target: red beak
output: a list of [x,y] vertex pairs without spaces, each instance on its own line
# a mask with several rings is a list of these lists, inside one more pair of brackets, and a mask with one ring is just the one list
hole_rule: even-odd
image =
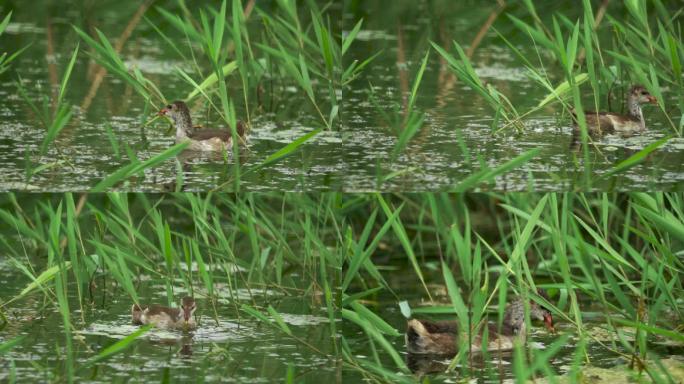
[[651,95],[649,95],[648,98],[649,103],[653,104],[657,104],[658,103],[657,98]]
[[547,328],[551,333],[555,333],[555,329],[553,325],[553,319],[551,314],[549,313],[544,315],[544,322]]
[[159,116],[165,116],[167,111],[169,111],[165,108],[161,109],[158,113]]

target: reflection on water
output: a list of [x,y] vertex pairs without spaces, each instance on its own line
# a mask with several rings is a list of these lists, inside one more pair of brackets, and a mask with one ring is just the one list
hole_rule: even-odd
[[[405,2],[389,7],[382,1],[355,2],[345,13],[345,29],[349,30],[359,18],[365,18],[359,40],[351,48],[348,60],[361,60],[381,51],[362,76],[345,89],[345,109],[344,118],[347,171],[344,183],[347,191],[377,189],[400,191],[445,190],[486,166],[496,167],[532,149],[539,149],[540,153],[535,159],[500,177],[483,189],[510,190],[573,190],[583,186],[586,165],[592,170],[592,188],[627,190],[659,188],[677,188],[684,179],[682,139],[674,139],[646,158],[644,162],[615,178],[600,178],[612,168],[646,146],[672,134],[667,116],[656,107],[646,106],[644,112],[649,130],[644,135],[627,139],[611,136],[601,139],[589,152],[590,164],[586,164],[582,154],[571,150],[572,121],[556,103],[526,117],[522,131],[512,126],[499,131],[505,123],[481,96],[453,74],[446,61],[431,48],[430,41],[456,54],[451,41],[458,41],[472,58],[474,70],[486,84],[493,86],[510,100],[520,114],[533,109],[549,92],[532,79],[522,62],[491,28],[479,37],[486,20],[495,15],[493,27],[504,36],[534,64],[542,66],[555,85],[563,79],[561,68],[542,52],[539,56],[527,38],[517,30],[506,14],[528,19],[525,8],[512,1],[501,15],[495,1],[483,6],[469,1],[450,2],[427,0],[414,2]],[[425,116],[425,122],[396,162],[389,161],[398,136],[386,116],[402,115],[417,72],[428,49],[432,52],[418,92],[416,106]],[[542,18],[550,17],[553,12],[561,12],[572,19],[579,11],[574,2],[534,2]],[[617,90],[611,101],[612,109],[618,112],[624,111],[622,96]],[[667,105],[677,105],[676,95],[664,85],[662,89]],[[624,7],[617,5],[609,9],[612,17],[627,17]],[[583,86],[586,105],[593,104],[590,88]],[[381,180],[384,175],[395,175],[387,180]],[[386,17],[371,17],[381,12]],[[676,123],[680,116],[670,116]],[[371,103],[371,87],[375,100]]]
[[[192,196],[161,196],[154,209],[172,231],[168,251],[179,258],[168,264],[158,252],[141,244],[150,244],[144,234],[153,233],[144,222],[151,212],[147,196],[131,194],[128,218],[139,225],[140,237],[117,239],[116,230],[101,232],[88,221],[80,223],[79,235],[87,245],[99,238],[118,250],[118,261],[110,264],[104,251],[85,245],[84,254],[76,255],[85,266],[83,284],[79,286],[73,272],[75,263],[65,269],[76,381],[109,383],[117,381],[146,382],[174,381],[195,382],[202,378],[207,382],[282,382],[290,371],[300,382],[335,382],[341,371],[339,349],[333,331],[341,325],[329,323],[336,314],[330,314],[323,293],[311,282],[309,273],[293,263],[287,263],[285,274],[276,282],[250,266],[251,254],[239,239],[214,242],[221,235],[213,232],[203,239],[195,250],[203,255],[184,253],[186,241],[194,242],[199,216],[193,209],[182,208]],[[47,271],[57,271],[57,267],[47,268],[48,258],[46,248],[31,236],[23,235],[6,226],[1,228],[0,245],[0,384],[15,376],[18,383],[67,381],[67,350],[62,315],[54,298],[55,280]],[[152,328],[121,350],[105,359],[92,363],[92,359],[141,329],[133,323],[132,312],[133,300],[121,285],[128,284],[137,293],[139,305],[177,305],[183,296],[193,296],[198,304],[193,316],[198,327],[192,331]],[[27,213],[56,203],[62,196],[20,195],[16,197]],[[92,195],[80,218],[93,215],[112,217],[120,213],[107,208],[109,199]],[[228,218],[213,216],[218,220],[216,230],[236,234],[237,223]],[[245,304],[264,315],[270,321],[261,321],[245,311]],[[129,271],[132,282],[117,279],[117,267]],[[278,213],[282,206],[280,200],[272,205],[258,204],[258,210],[274,208]],[[236,203],[231,195],[213,203],[230,206]],[[18,337],[24,337],[17,345],[4,350],[5,343]],[[44,290],[37,288],[31,274],[38,276]],[[288,228],[282,227],[279,232],[289,240]],[[40,215],[31,218],[38,228],[41,221]],[[299,249],[295,240],[282,244]],[[229,216],[230,208],[217,210]],[[8,199],[2,209],[11,209]],[[292,334],[283,332],[285,326]]]
[[[202,376],[208,382],[223,382],[228,378],[237,382],[246,380],[260,382],[283,379],[288,366],[293,366],[304,379],[319,382],[332,379],[335,375],[334,353],[330,350],[330,337],[328,323],[324,309],[309,307],[302,298],[280,297],[270,302],[282,315],[295,337],[302,339],[327,355],[319,354],[270,326],[236,311],[234,305],[218,304],[216,314],[208,301],[199,299],[196,314],[198,328],[190,332],[152,328],[125,351],[97,364],[97,373],[93,377],[88,370],[82,370],[76,375],[97,382],[110,382],[115,377],[123,377],[135,381],[158,381],[162,376],[170,374],[178,380]],[[41,309],[40,302],[28,298],[20,309],[10,311],[8,315],[9,324],[0,335],[0,343],[19,335],[25,335],[27,339],[7,353],[0,362],[0,382],[8,379],[10,364],[14,365],[17,379],[21,382],[39,379],[43,375],[33,367],[32,362],[39,358],[49,369],[55,369],[64,358],[63,336],[60,315],[51,308]],[[97,306],[86,314],[85,323],[80,323],[80,312],[73,314],[76,361],[83,363],[108,346],[138,330],[139,326],[131,324],[130,302],[124,299],[110,301],[103,309]],[[2,296],[7,297],[19,287],[3,284]],[[79,305],[72,302],[74,309]]]
[[[383,276],[393,291],[383,290],[366,304],[370,308],[392,327],[401,333],[400,337],[386,336],[387,339],[400,354],[415,378],[433,383],[450,383],[462,381],[461,364],[456,364],[456,371],[446,372],[454,356],[436,355],[423,355],[408,353],[405,343],[406,320],[397,302],[406,300],[414,311],[418,308],[449,306],[450,300],[445,285],[436,283],[444,279],[439,269],[423,268],[424,278],[433,296],[434,302],[427,301],[420,281],[411,266],[398,259],[393,260],[382,266]],[[605,309],[595,307],[593,301],[581,301],[580,305],[583,315],[584,334],[587,340],[586,353],[590,365],[587,369],[606,379],[608,373],[620,378],[626,377],[635,372],[625,367],[629,364],[629,351],[620,345],[614,332],[609,329],[605,317]],[[555,334],[551,334],[542,326],[533,326],[527,333],[526,350],[543,354],[560,336],[569,335],[568,340],[549,361],[553,373],[560,376],[568,375],[576,357],[579,338],[574,324],[564,321],[562,317],[554,315]],[[467,360],[472,366],[471,383],[489,383],[514,382],[513,351],[490,351],[486,359],[481,353],[475,353]],[[648,342],[650,353],[661,357],[660,361],[668,361],[669,372],[675,372],[678,378],[684,378],[684,342],[673,346],[670,338],[651,337]],[[342,332],[356,358],[370,360],[374,358],[367,333],[354,324],[344,323]],[[416,314],[415,317],[439,320],[453,320],[456,316],[437,313]],[[384,367],[390,370],[397,365],[382,349],[378,348],[380,360]],[[634,342],[634,328],[619,328],[628,343]],[[357,372],[349,368],[344,374],[351,380],[357,379]],[[490,308],[489,321],[497,321],[497,308]],[[547,372],[539,372],[542,382],[549,382],[544,377]],[[618,380],[609,382],[626,382],[623,378]],[[663,372],[654,367],[652,372]]]
[[[115,43],[133,14],[145,10],[149,3],[98,2],[95,15],[91,5],[65,0],[66,12],[54,2],[38,8],[22,3],[14,5],[11,22],[0,40],[3,51],[14,52],[26,46],[31,45],[0,78],[0,115],[3,119],[0,134],[0,190],[80,191],[93,187],[106,176],[131,163],[133,154],[142,161],[158,154],[174,144],[174,135],[167,124],[159,120],[151,124],[145,124],[156,112],[131,87],[96,67],[86,54],[90,49],[83,44],[68,85],[66,100],[75,107],[73,117],[44,156],[39,156],[39,150],[47,131],[33,111],[19,95],[17,82],[21,81],[29,96],[41,109],[44,98],[50,109],[64,69],[78,41],[71,24],[92,32],[98,28]],[[243,161],[246,168],[260,164],[269,156],[305,134],[323,127],[318,113],[304,93],[277,78],[278,74],[266,74],[267,82],[260,90],[250,90],[251,133]],[[324,131],[294,153],[269,167],[240,175],[241,187],[248,190],[340,190],[342,170],[339,132]],[[196,70],[211,74],[211,68],[196,68],[191,58],[181,59],[176,49],[189,54],[185,37],[168,25],[153,6],[144,14],[172,40],[180,43],[172,48],[144,19],[139,21],[121,51],[122,60],[149,79],[170,99],[184,98],[194,88],[178,75],[177,70],[182,68],[197,79]],[[233,189],[232,156],[225,162],[221,156],[195,155],[189,160],[187,155],[176,160],[170,160],[118,187],[125,190],[164,191],[171,190],[204,191],[215,188]],[[227,85],[239,119],[247,119],[242,85],[237,76],[230,76]],[[198,124],[216,128],[223,127],[215,113],[208,113],[206,104],[191,103],[192,114]],[[255,18],[248,26],[258,34],[262,27]],[[27,169],[41,169],[35,175],[27,176]],[[180,14],[181,9],[169,5],[168,10]],[[177,181],[183,181],[182,189],[176,185]],[[207,64],[198,57],[199,66]]]

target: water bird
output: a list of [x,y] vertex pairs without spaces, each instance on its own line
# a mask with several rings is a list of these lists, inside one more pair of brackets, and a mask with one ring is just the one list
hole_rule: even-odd
[[[190,141],[188,149],[194,151],[232,151],[232,135],[230,129],[198,129],[193,126],[190,112],[185,102],[181,101],[175,101],[158,111],[158,115],[168,117],[172,119],[175,125],[176,131],[176,143]],[[245,135],[246,129],[244,122],[238,120],[236,128],[238,136],[243,139]]]
[[[638,85],[634,85],[630,90],[627,96],[627,100],[628,114],[624,115],[608,112],[601,112],[585,111],[585,115],[589,136],[596,137],[606,134],[616,133],[622,136],[631,136],[645,131],[646,127],[641,106],[643,104],[657,104],[657,99],[649,93],[645,87]],[[571,109],[574,124],[573,136],[576,142],[580,136],[580,130],[575,109]]]
[[[458,321],[433,321],[414,319],[409,319],[405,339],[406,345],[409,353],[420,354],[448,355],[453,356],[457,354],[459,346],[458,338],[459,332]],[[488,324],[488,334],[487,351],[508,350],[513,349],[516,337],[521,343],[525,341],[527,331],[525,321],[525,304],[523,298],[516,298],[505,310],[500,333],[496,324]],[[535,302],[530,301],[530,317],[544,322],[549,331],[554,332],[553,319],[550,311]],[[482,350],[482,333],[472,337],[471,352],[478,352]],[[543,292],[539,296],[546,296]]]
[[131,309],[132,324],[141,325],[151,324],[159,328],[172,329],[193,329],[197,327],[192,316],[196,309],[196,303],[193,297],[182,297],[179,308],[166,307],[161,305],[143,306],[134,303]]

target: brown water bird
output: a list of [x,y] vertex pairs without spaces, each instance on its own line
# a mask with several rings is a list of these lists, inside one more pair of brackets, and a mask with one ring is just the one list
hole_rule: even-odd
[[131,315],[133,324],[140,325],[151,324],[159,328],[172,329],[193,329],[197,326],[193,318],[193,314],[196,309],[196,304],[194,298],[190,297],[185,297],[181,300],[179,308],[174,308],[157,305],[147,306],[144,307],[134,303],[131,309]]
[[[596,137],[606,134],[618,133],[622,136],[629,136],[646,131],[646,126],[641,107],[642,104],[657,104],[657,99],[649,93],[647,89],[639,85],[635,85],[630,90],[627,97],[628,114],[624,115],[607,112],[599,112],[585,111],[585,115],[588,132],[592,137]],[[573,116],[574,127],[573,135],[576,140],[580,137],[580,131],[575,110],[573,108],[571,112]]]
[[[181,101],[175,101],[159,111],[158,115],[166,116],[172,119],[175,125],[176,131],[176,143],[190,141],[188,149],[194,151],[213,151],[232,150],[232,135],[230,129],[197,129],[193,126],[190,112],[185,102]],[[244,138],[246,129],[245,124],[239,120],[236,129],[237,133],[240,138]]]
[[[458,322],[454,321],[442,321],[436,322],[425,320],[412,319],[408,321],[408,326],[405,337],[406,345],[409,353],[419,354],[456,355],[459,347],[458,337],[459,333]],[[488,337],[487,350],[489,351],[513,349],[515,338],[524,343],[527,331],[525,323],[524,302],[522,298],[518,298],[507,307],[504,313],[501,331],[499,332],[495,324],[488,324]],[[534,302],[530,301],[530,317],[544,322],[550,331],[554,330],[551,312]],[[473,336],[471,352],[478,352],[482,350],[482,335]]]

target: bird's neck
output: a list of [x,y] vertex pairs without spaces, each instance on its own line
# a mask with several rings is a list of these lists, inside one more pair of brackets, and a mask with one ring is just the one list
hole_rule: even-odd
[[645,123],[642,110],[640,105],[638,101],[634,97],[630,97],[628,100],[629,115],[635,120],[639,122],[642,128],[645,128]]
[[516,300],[509,305],[506,310],[504,316],[503,324],[505,328],[508,332],[503,333],[510,333],[524,337],[526,330],[524,310],[524,304],[522,300]]
[[185,138],[192,132],[193,128],[192,121],[190,115],[186,114],[183,114],[174,118],[174,123],[176,127],[176,138],[179,139]]

